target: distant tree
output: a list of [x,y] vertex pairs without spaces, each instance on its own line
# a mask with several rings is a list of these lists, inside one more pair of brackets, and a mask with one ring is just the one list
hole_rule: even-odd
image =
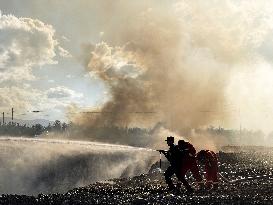
[[58,120],[56,120],[53,124],[53,129],[56,131],[61,131],[62,127],[61,122]]
[[34,131],[35,135],[39,135],[43,133],[44,129],[44,127],[40,124],[36,124],[34,127]]
[[62,127],[62,131],[63,131],[67,130],[68,126],[68,124],[64,122],[63,124],[62,122],[62,126],[60,127]]
[[52,126],[50,122],[47,127],[44,129],[49,132],[52,130]]

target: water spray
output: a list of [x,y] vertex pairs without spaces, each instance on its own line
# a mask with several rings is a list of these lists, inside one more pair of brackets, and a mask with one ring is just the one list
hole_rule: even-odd
[[156,160],[156,156],[155,150],[147,148],[110,144],[86,141],[79,141],[60,139],[34,138],[20,137],[7,137],[0,137],[1,158],[0,183],[0,192],[3,193],[29,194],[34,195],[41,192],[46,193],[63,192],[79,186],[86,186],[94,182],[123,177],[130,177],[139,175],[148,172]]
[[137,147],[129,146],[125,145],[111,144],[97,142],[81,141],[71,140],[47,139],[35,138],[15,137],[1,137],[0,140],[1,141],[29,142],[45,143],[56,144],[65,144],[69,145],[69,144],[73,145],[77,145],[89,147],[93,147],[103,149],[109,149],[124,150],[128,150],[145,151],[154,152],[157,150],[149,149],[150,148]]

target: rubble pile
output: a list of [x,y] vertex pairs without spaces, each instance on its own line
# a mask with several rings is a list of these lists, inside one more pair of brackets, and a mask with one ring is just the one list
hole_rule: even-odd
[[[71,190],[64,194],[51,194],[47,195],[41,194],[37,196],[7,195],[0,196],[0,204],[19,204],[23,205],[50,204],[55,205],[100,204],[179,204],[183,203],[192,204],[273,204],[273,157],[272,153],[219,153],[220,163],[220,173],[234,183],[221,183],[218,190],[210,191],[197,191],[192,194],[187,194],[183,188],[180,193],[172,192],[168,191],[162,174],[158,168],[158,163],[154,164],[148,174],[144,174],[130,178],[126,178],[114,179],[109,181],[92,184],[86,187],[82,187]],[[254,178],[248,181],[247,177],[261,176],[258,179]],[[168,166],[167,162],[162,162],[163,169]],[[193,184],[192,178],[189,174],[188,179]]]

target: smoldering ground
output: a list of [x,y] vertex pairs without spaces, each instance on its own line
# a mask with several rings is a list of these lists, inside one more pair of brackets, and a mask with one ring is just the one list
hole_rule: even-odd
[[1,150],[0,161],[1,159],[0,178],[0,193],[26,194],[31,195],[41,193],[47,193],[64,192],[75,187],[84,186],[94,182],[101,181],[113,178],[133,176],[139,174],[147,172],[152,164],[155,160],[155,155],[151,152],[141,149],[139,150],[128,146],[108,145],[99,143],[95,143],[60,140],[48,140],[24,138],[1,138],[0,142]]

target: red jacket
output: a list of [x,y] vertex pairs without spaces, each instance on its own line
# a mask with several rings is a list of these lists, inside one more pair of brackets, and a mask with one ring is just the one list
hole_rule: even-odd
[[207,150],[202,150],[197,154],[197,158],[200,159],[198,160],[203,159],[205,163],[205,168],[206,170],[211,169],[216,169],[218,172],[218,160],[217,156],[213,151]]
[[180,140],[178,145],[179,149],[185,154],[191,156],[189,157],[194,157],[196,155],[196,151],[194,147],[191,143],[184,141]]

